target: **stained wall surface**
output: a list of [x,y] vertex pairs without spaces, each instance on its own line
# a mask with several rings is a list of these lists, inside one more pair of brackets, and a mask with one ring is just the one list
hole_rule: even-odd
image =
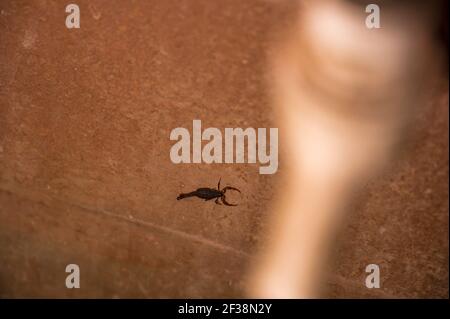
[[[61,1],[0,1],[0,297],[239,297],[243,295],[246,269],[267,229],[265,218],[277,186],[277,175],[259,175],[257,164],[218,164],[174,165],[170,159],[170,131],[177,127],[191,128],[193,119],[201,119],[203,127],[269,127],[274,126],[265,70],[273,27],[283,23],[293,14],[289,5],[257,0],[79,1],[82,28],[69,30],[65,26],[65,3]],[[429,102],[418,115],[414,131],[415,140],[409,152],[385,174],[365,187],[352,204],[347,224],[340,232],[324,295],[332,297],[448,297],[448,82],[444,77]],[[198,200],[176,201],[177,194],[203,186],[214,187],[221,176],[223,183],[241,188],[242,196],[232,195],[229,200],[241,202],[238,207],[228,207]],[[382,288],[369,290],[365,286],[365,265],[379,263],[382,274]],[[73,262],[81,267],[81,289],[67,289],[65,267]],[[281,157],[279,175],[284,171]]]

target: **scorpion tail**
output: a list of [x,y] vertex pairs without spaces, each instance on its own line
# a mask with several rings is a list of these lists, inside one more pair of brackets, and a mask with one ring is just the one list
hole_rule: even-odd
[[177,200],[181,200],[181,199],[194,196],[194,194],[190,193],[181,193],[177,198]]

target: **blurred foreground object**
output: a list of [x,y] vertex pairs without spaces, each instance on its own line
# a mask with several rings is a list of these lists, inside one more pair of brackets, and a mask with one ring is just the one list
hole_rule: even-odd
[[442,65],[434,35],[437,25],[441,2],[422,3],[417,1],[378,1],[381,11],[381,29],[368,29],[365,24],[367,3],[356,1],[331,1],[305,1],[301,3],[297,25],[280,44],[272,61],[275,92],[275,105],[278,116],[278,125],[283,142],[285,172],[277,202],[271,214],[271,233],[251,272],[248,294],[252,297],[271,298],[310,298],[319,296],[323,271],[334,236],[345,216],[343,209],[354,191],[387,164],[401,147],[405,129],[415,111],[425,100],[430,81]]

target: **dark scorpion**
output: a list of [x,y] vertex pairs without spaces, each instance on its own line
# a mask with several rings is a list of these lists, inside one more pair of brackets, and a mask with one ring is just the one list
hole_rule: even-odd
[[196,190],[192,192],[188,193],[183,193],[178,196],[177,199],[178,200],[189,197],[193,197],[194,196],[204,199],[207,201],[216,198],[215,203],[219,205],[220,205],[219,199],[221,199],[222,203],[228,206],[237,206],[237,204],[231,204],[226,201],[225,194],[227,190],[234,190],[239,192],[240,193],[239,189],[233,187],[227,186],[222,189],[220,189],[220,183],[221,179],[219,179],[217,189],[207,188],[199,188]]

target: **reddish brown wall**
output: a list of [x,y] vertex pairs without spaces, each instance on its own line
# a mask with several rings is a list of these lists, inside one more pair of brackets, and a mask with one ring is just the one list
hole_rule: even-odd
[[[193,119],[201,119],[205,127],[270,127],[272,118],[268,90],[265,86],[264,73],[270,31],[289,17],[292,11],[285,5],[256,0],[246,1],[171,0],[167,1],[80,1],[81,30],[68,30],[65,26],[65,3],[60,1],[0,1],[0,297],[241,297],[245,270],[265,229],[264,216],[275,190],[276,176],[259,176],[257,165],[174,165],[169,159],[170,131],[176,127],[191,127]],[[428,107],[423,109],[414,130],[418,139],[411,152],[386,175],[368,186],[355,202],[348,222],[340,236],[325,295],[339,297],[448,297],[448,83],[443,79]],[[198,200],[176,202],[177,194],[201,186],[214,186],[220,176],[225,183],[241,188],[240,206],[232,208]],[[382,289],[369,291],[364,285],[364,267],[369,263],[379,263],[382,273]],[[65,289],[65,265],[75,263],[81,266],[81,290]]]

